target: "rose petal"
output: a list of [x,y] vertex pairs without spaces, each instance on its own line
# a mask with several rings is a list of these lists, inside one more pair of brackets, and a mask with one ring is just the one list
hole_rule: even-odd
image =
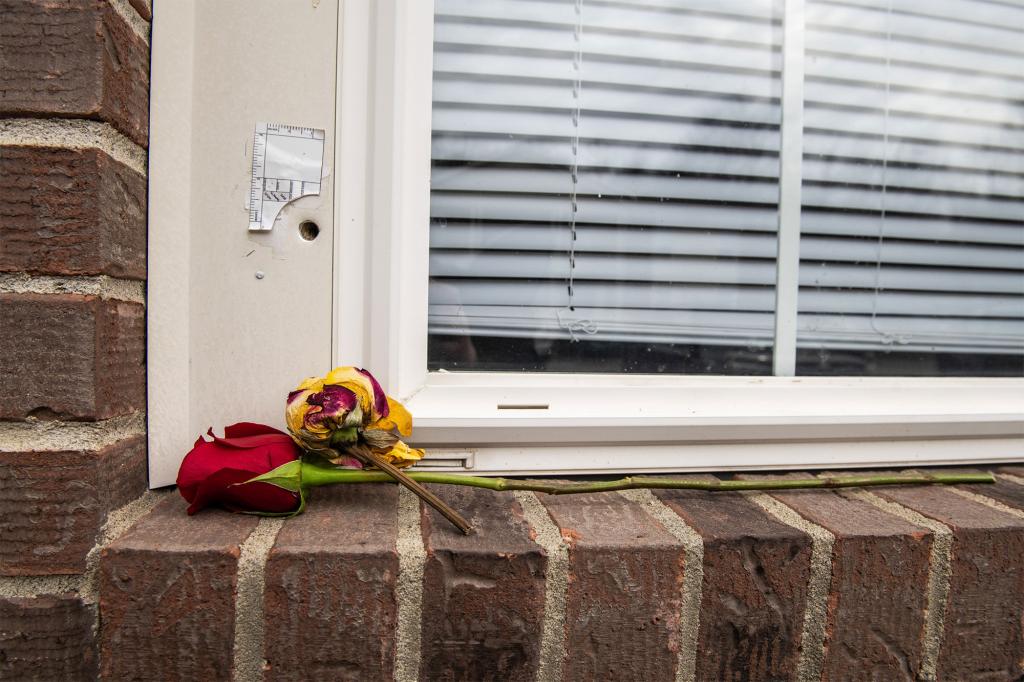
[[268,434],[288,435],[284,432],[268,425],[250,422],[240,422],[224,427],[225,438],[236,438]]
[[410,466],[423,457],[425,453],[422,449],[412,448],[402,441],[397,441],[389,450],[380,454],[393,465],[400,468]]
[[255,447],[268,446],[274,446],[285,442],[290,439],[289,435],[282,432],[267,433],[248,436],[228,438],[219,437],[210,429],[207,434],[219,445],[240,449],[250,449]]
[[372,385],[373,393],[373,414],[374,421],[389,416],[389,405],[387,397],[380,385],[370,372],[361,368],[356,370],[367,377]]
[[224,498],[221,504],[231,511],[256,511],[274,513],[281,513],[293,511],[297,508],[300,502],[299,494],[269,483],[257,482],[229,487],[224,494]]
[[356,394],[347,388],[335,385],[325,385],[321,391],[310,395],[306,398],[306,402],[311,405],[320,406],[325,417],[337,417],[342,418],[359,404]]
[[257,438],[275,438],[274,442],[261,444],[253,447],[225,446],[223,442],[210,442],[200,439],[195,446],[185,457],[179,469],[177,480],[179,491],[187,501],[193,502],[198,494],[201,486],[219,471],[226,469],[232,469],[246,472],[250,478],[266,473],[281,465],[299,458],[302,452],[289,436],[268,434]]
[[188,510],[190,515],[214,504],[220,504],[234,511],[258,511],[276,513],[293,511],[299,504],[299,495],[273,485],[261,482],[238,485],[254,477],[253,472],[236,469],[220,469],[202,481],[197,488]]
[[389,410],[389,415],[365,427],[368,429],[374,429],[389,430],[396,429],[404,436],[410,435],[412,431],[412,416],[404,406],[399,402],[388,396]]
[[304,399],[313,392],[308,389],[290,393],[289,398],[290,402],[286,404],[285,414],[287,426],[290,432],[294,433],[298,431],[302,428],[309,406]]
[[323,385],[323,381],[321,378],[313,377],[309,377],[301,382],[297,387],[297,390],[306,390],[317,391],[321,389]]
[[358,397],[360,406],[367,421],[372,421],[371,417],[374,401],[374,389],[370,379],[356,368],[350,367],[338,367],[332,370],[324,379],[324,384],[341,386],[350,390]]
[[343,468],[354,469],[362,469],[365,467],[358,459],[343,453],[335,457],[329,459],[330,462]]

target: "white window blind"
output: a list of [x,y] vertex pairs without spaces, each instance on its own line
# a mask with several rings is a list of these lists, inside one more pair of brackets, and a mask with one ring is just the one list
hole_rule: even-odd
[[[754,1],[436,0],[429,324],[432,337],[499,338],[741,347],[770,354],[774,330],[779,181],[782,3]],[[1024,8],[995,2],[882,0],[843,4],[809,1],[806,8],[800,288],[797,343],[802,353],[856,349],[1021,355],[1024,334]]]
[[966,0],[860,0],[854,4],[812,0],[807,4],[806,31],[802,239],[830,245],[822,254],[802,248],[799,345],[809,349],[892,349],[910,353],[1021,354],[1024,343],[1024,5]]

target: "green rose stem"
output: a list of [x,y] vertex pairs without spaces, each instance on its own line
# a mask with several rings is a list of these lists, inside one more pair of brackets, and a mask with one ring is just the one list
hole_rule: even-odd
[[[856,487],[939,484],[944,485],[969,484],[994,484],[996,478],[990,473],[926,473],[864,476],[831,476],[803,479],[743,480],[705,480],[681,478],[634,476],[608,481],[569,482],[481,477],[453,473],[402,471],[404,477],[416,482],[467,486],[499,491],[523,490],[556,495],[603,492],[633,489],[693,489],[713,492],[848,488]],[[306,504],[306,493],[310,487],[325,485],[398,482],[391,474],[378,470],[343,469],[309,457],[290,462],[246,482],[266,482],[300,494],[300,506],[293,512],[279,514],[263,513],[270,516],[289,516],[303,512]],[[460,524],[439,509],[455,525],[466,534],[470,525],[464,521]],[[436,500],[436,496],[424,490],[428,495]],[[446,510],[448,505],[437,500]]]
[[[938,473],[869,476],[848,476],[801,479],[749,480],[707,480],[634,476],[608,481],[564,482],[483,477],[450,473],[409,471],[406,475],[418,482],[469,486],[499,491],[522,490],[558,495],[650,488],[655,489],[690,489],[712,491],[742,491],[839,488],[896,485],[996,483],[991,473],[966,474]],[[379,471],[332,468],[308,462],[302,466],[303,486],[391,482],[391,477]]]

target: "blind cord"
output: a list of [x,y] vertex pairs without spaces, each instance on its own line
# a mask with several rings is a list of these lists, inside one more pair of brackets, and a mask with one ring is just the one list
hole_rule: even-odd
[[874,283],[874,292],[870,322],[872,330],[881,337],[882,342],[886,344],[906,344],[911,340],[907,337],[882,330],[878,326],[877,315],[881,284],[882,253],[884,246],[884,235],[886,223],[886,199],[889,139],[889,126],[891,83],[891,51],[892,29],[891,24],[893,8],[892,0],[888,0],[886,20],[885,65],[885,88],[883,118],[883,150],[881,174],[880,213],[880,222],[878,231]]
[[568,252],[569,262],[567,315],[564,311],[556,311],[556,316],[559,326],[567,330],[572,343],[579,342],[579,334],[594,335],[598,330],[596,323],[588,319],[579,319],[572,315],[575,311],[575,275],[578,203],[577,194],[579,167],[582,77],[583,50],[582,46],[583,28],[582,16],[583,0],[575,0],[574,6],[576,22],[574,30],[575,53],[573,57],[573,67],[575,78],[573,84],[573,92],[574,106],[572,114],[573,131],[571,140],[572,160],[570,171],[570,240]]
[[575,311],[574,300],[574,274],[575,266],[576,224],[578,208],[577,193],[578,181],[580,136],[579,131],[581,112],[582,68],[582,0],[575,0],[575,8],[576,25],[574,29],[575,53],[573,59],[573,66],[575,78],[573,85],[574,108],[572,114],[572,120],[573,130],[571,144],[572,154],[572,163],[570,171],[570,231],[568,297],[568,310]]

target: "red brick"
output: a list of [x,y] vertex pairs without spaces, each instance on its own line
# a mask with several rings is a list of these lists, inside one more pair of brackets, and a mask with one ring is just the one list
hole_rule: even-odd
[[534,532],[524,519],[522,509],[512,494],[451,486],[432,486],[433,491],[463,514],[475,527],[475,534],[466,537],[432,509],[423,516],[423,533],[427,554],[424,579],[423,600],[421,680],[534,680],[538,665],[545,591],[546,552],[531,539]]
[[265,617],[267,680],[360,679],[391,679],[393,675],[397,606],[395,591],[398,572],[397,537],[397,488],[392,485],[343,486],[315,490],[306,513],[288,521],[279,534],[266,567]]
[[144,177],[114,160],[98,149],[70,149],[16,146],[0,146],[0,225],[0,271],[63,275],[106,275],[143,280],[146,275],[146,182]]
[[73,595],[18,598],[0,598],[0,680],[94,680],[96,675],[96,651],[93,629],[95,618],[95,607],[87,605]]
[[637,504],[616,493],[539,497],[570,544],[565,628],[567,641],[564,680],[619,679],[672,679],[675,674],[678,647],[679,613],[685,554],[681,544]]
[[31,415],[46,418],[103,419],[145,408],[145,318],[143,305],[79,295],[0,294],[0,414],[0,418],[21,419]]
[[101,678],[116,680],[217,680],[230,679],[235,616],[234,604],[240,546],[257,524],[257,517],[209,510],[188,518],[185,504],[178,495],[171,495],[102,553],[100,564],[100,604],[102,619],[100,646]]
[[681,490],[660,490],[654,492],[704,539],[704,575],[697,648],[696,677],[701,680],[773,680],[794,678],[798,660],[810,569],[811,539],[800,531],[779,522],[740,494]]
[[1021,616],[1024,611],[1024,521],[962,497],[950,490],[934,486],[876,489],[876,493],[949,526],[953,532],[952,560],[948,602],[945,610],[944,637],[939,655],[938,670],[941,679],[955,680],[978,679],[1016,679],[1024,675],[1024,634]]
[[128,0],[129,4],[138,12],[141,17],[147,21],[152,20],[152,15],[151,0]]
[[917,679],[922,659],[920,635],[923,631],[932,536],[927,529],[913,525],[862,501],[847,498],[831,491],[795,491],[772,494],[808,520],[830,531],[835,538],[825,647],[824,679]]
[[0,116],[47,116],[92,118],[109,122],[138,144],[146,146],[148,137],[148,97],[149,49],[146,41],[135,34],[125,20],[104,0],[68,0],[58,3],[47,0],[0,0],[0,65]]
[[963,490],[992,499],[1014,508],[1024,510],[1024,485],[997,478],[996,484],[974,485],[968,485],[960,486]]
[[84,571],[86,555],[92,547],[108,512],[141,495],[146,489],[146,443],[143,435],[121,441],[98,451],[26,452],[0,453],[0,559],[0,575],[75,574]]

